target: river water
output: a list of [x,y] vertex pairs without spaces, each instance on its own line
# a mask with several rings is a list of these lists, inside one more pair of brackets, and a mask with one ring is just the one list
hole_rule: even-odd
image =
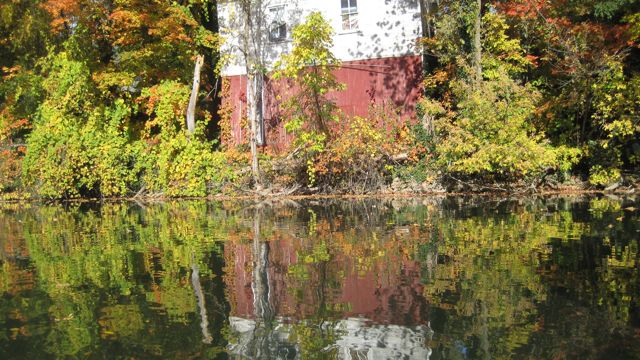
[[0,204],[0,359],[102,358],[362,359],[640,359],[640,197],[573,196],[511,199],[447,197],[419,199],[311,200],[270,203],[186,201],[156,203]]

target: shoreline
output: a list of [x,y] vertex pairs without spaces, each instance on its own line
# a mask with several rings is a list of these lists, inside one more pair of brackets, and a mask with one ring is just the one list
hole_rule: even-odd
[[384,192],[360,194],[302,194],[298,195],[292,194],[288,195],[268,194],[220,195],[213,195],[198,197],[139,196],[135,197],[84,198],[62,199],[48,199],[32,197],[0,199],[0,204],[33,203],[50,204],[61,203],[101,203],[106,202],[110,203],[121,202],[150,203],[159,203],[177,201],[264,201],[311,200],[334,199],[354,200],[367,199],[403,199],[437,197],[500,197],[519,198],[545,196],[560,196],[603,195],[632,196],[640,193],[637,188],[627,189],[603,190],[575,189],[528,191],[494,191],[472,192],[440,192],[436,191],[430,192]]

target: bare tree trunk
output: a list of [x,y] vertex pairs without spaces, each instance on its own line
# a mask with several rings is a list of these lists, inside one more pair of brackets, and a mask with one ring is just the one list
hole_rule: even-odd
[[421,17],[422,37],[427,38],[431,38],[435,36],[435,31],[434,20],[439,4],[439,0],[419,0],[420,13]]
[[243,28],[243,34],[241,34],[241,45],[244,56],[247,81],[247,114],[250,127],[250,144],[252,163],[251,169],[256,189],[261,189],[261,179],[258,158],[258,138],[262,116],[262,90],[263,78],[262,69],[264,68],[263,49],[264,25],[264,12],[262,0],[241,0],[239,3],[242,14]]
[[260,85],[261,81],[258,77],[262,78],[262,74],[254,74],[247,74],[247,96],[248,118],[250,125],[250,146],[252,162],[251,168],[256,188],[260,188],[261,181],[257,150],[257,142],[258,138],[259,124],[262,115],[261,106],[262,102],[261,89]]
[[194,77],[191,95],[187,110],[187,119],[186,119],[189,136],[193,135],[195,131],[195,112],[197,100],[200,84],[200,80],[201,70],[204,60],[204,56],[201,55],[197,55],[195,64],[194,73]]
[[482,63],[481,65],[482,57],[481,30],[482,20],[482,0],[477,0],[477,6],[475,22],[474,29],[474,44],[473,65],[475,73],[475,77],[476,85],[480,84],[482,80]]

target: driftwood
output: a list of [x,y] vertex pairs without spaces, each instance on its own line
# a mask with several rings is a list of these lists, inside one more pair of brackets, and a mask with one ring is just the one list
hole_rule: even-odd
[[392,161],[397,162],[402,162],[408,160],[408,154],[406,153],[399,153],[401,154],[392,155],[390,158]]

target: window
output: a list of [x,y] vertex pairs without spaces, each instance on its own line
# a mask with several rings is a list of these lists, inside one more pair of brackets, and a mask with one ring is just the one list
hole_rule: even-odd
[[342,27],[343,30],[358,30],[357,7],[357,0],[341,0]]
[[285,5],[276,6],[269,8],[269,18],[271,21],[269,27],[269,42],[279,42],[285,40],[287,36],[287,28],[286,24],[284,20],[284,13]]

